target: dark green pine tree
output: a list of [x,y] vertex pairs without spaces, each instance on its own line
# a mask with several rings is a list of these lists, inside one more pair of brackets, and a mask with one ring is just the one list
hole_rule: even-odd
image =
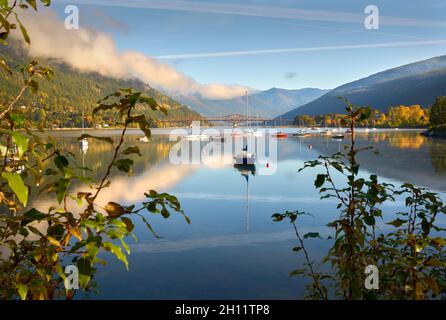
[[443,96],[437,98],[435,102],[431,108],[430,115],[430,124],[432,128],[446,127],[446,98]]

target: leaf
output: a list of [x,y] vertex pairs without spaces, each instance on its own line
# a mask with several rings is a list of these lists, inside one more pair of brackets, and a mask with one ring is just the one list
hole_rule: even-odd
[[289,276],[290,274],[290,277],[298,276],[303,274],[307,271],[304,269],[298,269],[296,270],[295,270],[291,272],[290,272]]
[[104,249],[105,249],[113,253],[118,259],[124,263],[126,269],[128,270],[128,263],[126,255],[123,253],[121,247],[117,246],[110,242],[104,242],[103,245]]
[[19,25],[21,31],[24,39],[27,44],[29,45],[31,44],[31,40],[28,33],[26,29],[18,18],[17,17],[17,21]]
[[141,152],[140,151],[139,147],[135,146],[134,147],[130,147],[123,151],[122,154],[126,155],[137,154],[140,156],[142,156]]
[[275,214],[272,216],[273,220],[273,221],[278,222],[283,221],[285,217],[283,216],[285,215],[279,214]]
[[435,295],[439,294],[440,290],[437,281],[432,277],[426,277],[425,281],[429,286],[431,289],[433,294]]
[[[4,70],[10,75],[14,74],[13,73],[12,71],[8,66],[5,60],[4,59],[0,59],[0,67]],[[1,35],[0,38],[1,40]]]
[[32,222],[36,221],[40,221],[48,217],[48,215],[37,210],[37,209],[34,208],[24,213],[23,216],[22,220],[21,225],[24,226]]
[[302,250],[303,248],[299,246],[297,246],[292,249],[294,252],[298,252]]
[[[4,15],[0,14],[0,22],[1,26],[7,31],[4,33],[8,34],[10,30],[11,25],[10,24],[3,16]],[[4,6],[7,5],[7,0],[5,4],[3,4]],[[1,1],[0,3],[1,5]]]
[[315,187],[318,188],[323,187],[321,186],[325,183],[326,175],[322,174],[318,174],[316,179],[315,182]]
[[72,229],[70,229],[70,234],[77,238],[80,241],[82,241],[82,231],[81,233],[80,229],[74,228]]
[[440,261],[436,259],[431,257],[432,258],[428,258],[424,263],[425,266],[438,267],[442,266]]
[[376,218],[372,215],[365,215],[364,218],[365,223],[370,226],[374,226],[376,222],[375,219]]
[[128,173],[130,176],[131,172],[131,171],[134,161],[130,159],[121,159],[117,161],[116,161],[114,165],[115,166],[119,169],[118,170]]
[[105,206],[104,210],[108,213],[110,217],[115,218],[117,218],[121,216],[126,213],[127,213],[126,209],[119,204],[114,202],[110,202]]
[[57,197],[59,204],[63,201],[66,195],[67,190],[70,184],[70,180],[66,179],[59,179],[61,180],[57,180],[54,184],[54,187]]
[[86,245],[86,250],[88,254],[91,259],[95,259],[100,249],[100,247],[102,243],[102,238],[98,237],[92,237],[91,239],[90,237]]
[[3,172],[2,176],[6,181],[7,179],[8,184],[11,189],[16,195],[21,203],[22,203],[25,208],[26,208],[29,195],[29,189],[24,183],[20,174],[13,173],[9,173]]
[[23,128],[26,119],[25,118],[25,114],[20,112],[14,111],[13,110],[10,114],[10,118],[12,119],[14,123],[17,128]]
[[47,236],[47,240],[52,244],[57,247],[61,247],[61,245],[59,241],[50,236]]
[[446,241],[446,239],[440,238],[442,237],[439,237],[435,238],[431,240],[431,244],[439,249],[441,249],[444,245],[445,247]]
[[100,104],[98,107],[94,108],[93,113],[93,115],[97,115],[95,114],[101,111],[105,111],[110,110],[118,106],[117,104],[105,105],[107,104]]
[[398,219],[395,220],[388,223],[386,224],[391,225],[395,227],[398,228],[402,225],[407,222],[407,220],[403,220],[398,218]]
[[340,163],[336,162],[332,162],[331,165],[338,171],[342,173],[344,172],[343,169],[342,165]]
[[131,219],[124,217],[122,217],[121,220],[125,223],[127,231],[130,232],[132,232],[133,231],[135,227]]
[[78,260],[76,265],[77,265],[79,272],[79,285],[83,288],[85,289],[90,281],[93,273],[94,269],[92,266],[90,261],[84,258],[82,258]]
[[51,0],[40,0],[41,3],[45,6],[50,6],[51,2]]
[[12,132],[11,135],[14,142],[17,146],[19,159],[20,158],[21,158],[26,151],[27,151],[29,143],[29,138],[17,132]]
[[22,284],[18,284],[17,283],[16,288],[21,300],[26,300],[28,289],[28,287],[26,285]]
[[321,238],[319,233],[308,233],[304,235],[304,239],[313,238]]
[[36,11],[37,11],[37,5],[36,0],[26,0],[27,3]]
[[78,139],[78,141],[81,141],[88,138],[94,139],[107,142],[107,143],[112,144],[114,143],[113,139],[109,137],[102,137],[94,136],[87,134],[82,134]]
[[139,127],[144,133],[147,138],[150,139],[151,135],[150,125],[147,120],[147,119],[144,115],[140,115],[140,116],[133,117],[133,121],[137,123],[138,123]]
[[34,80],[30,80],[32,81],[29,81],[28,85],[31,89],[31,90],[34,94],[38,92],[39,86],[38,82]]
[[59,154],[55,157],[54,162],[55,164],[60,171],[64,171],[64,168],[68,167],[69,163],[67,158],[66,157]]
[[142,216],[140,216],[143,221],[148,229],[149,229],[153,236],[158,239],[161,239],[161,237],[157,235],[150,223],[149,223],[147,219]]
[[156,101],[156,100],[150,97],[146,96],[141,96],[139,100],[140,100],[141,104],[142,103],[148,104],[153,111],[156,111],[158,108],[162,112],[164,113],[163,108],[160,107]]

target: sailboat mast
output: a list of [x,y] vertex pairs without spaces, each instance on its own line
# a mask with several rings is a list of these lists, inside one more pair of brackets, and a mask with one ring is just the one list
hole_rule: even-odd
[[249,102],[248,91],[246,91],[246,111],[247,125],[248,129],[250,127],[249,118]]
[[82,111],[82,134],[84,134],[84,111]]
[[247,185],[246,190],[246,233],[249,233],[250,231],[250,209],[249,192],[249,175],[246,180]]

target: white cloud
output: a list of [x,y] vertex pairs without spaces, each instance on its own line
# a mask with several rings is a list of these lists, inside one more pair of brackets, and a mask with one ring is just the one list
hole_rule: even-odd
[[[186,94],[197,93],[208,99],[228,99],[243,95],[247,89],[237,85],[211,84],[201,84],[192,78],[180,72],[170,65],[159,61],[154,58],[138,52],[130,51],[119,52],[113,38],[105,33],[86,28],[82,28],[78,30],[69,30],[65,29],[63,22],[59,20],[54,12],[49,9],[42,10],[38,14],[24,15],[23,19],[32,40],[32,44],[29,49],[31,55],[56,59],[84,72],[97,72],[103,75],[119,78],[138,78],[154,87],[163,89],[173,93]],[[17,32],[14,37],[22,38]]]
[[269,49],[262,49],[238,51],[211,52],[205,53],[180,54],[157,56],[156,58],[161,60],[180,59],[212,58],[221,57],[244,56],[286,53],[310,52],[327,51],[347,50],[360,49],[387,48],[408,47],[434,45],[446,45],[446,40],[427,40],[425,41],[416,41],[396,42],[376,43],[353,45],[324,46],[314,47],[281,48]]

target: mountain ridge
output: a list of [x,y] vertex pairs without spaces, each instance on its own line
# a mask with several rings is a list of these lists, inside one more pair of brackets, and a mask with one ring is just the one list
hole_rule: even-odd
[[[80,112],[84,111],[91,126],[103,123],[110,124],[116,120],[110,112],[103,115],[101,120],[90,116],[97,102],[105,96],[122,88],[131,88],[140,91],[153,98],[162,106],[168,110],[167,118],[185,118],[200,119],[200,115],[186,106],[137,79],[119,79],[105,76],[92,72],[82,72],[72,68],[66,64],[50,59],[37,59],[41,65],[48,65],[56,72],[51,80],[39,81],[39,91],[36,96],[28,90],[19,102],[19,104],[31,107],[30,112],[36,113],[34,121],[39,122],[44,118],[46,124],[67,127],[78,127],[81,122]],[[5,101],[19,92],[22,85],[21,77],[11,76],[0,70],[0,99]],[[30,61],[34,57],[29,57],[24,50],[16,46],[0,46],[0,56],[6,60],[9,66],[19,65]],[[141,110],[155,125],[156,119],[166,118],[160,111],[153,112],[149,107],[141,106]]]
[[[256,116],[273,118],[280,115],[285,112],[311,101],[330,91],[316,88],[307,88],[291,90],[278,88],[273,87],[267,90],[254,92],[249,95],[250,107],[250,111],[251,115]],[[213,100],[205,99],[197,95],[172,95],[178,100],[203,115],[208,116],[225,116],[231,114],[246,114],[246,100],[245,96],[235,98],[227,100]]]
[[315,100],[292,110],[281,116],[286,119],[291,119],[298,115],[306,114],[311,115],[334,113],[344,113],[344,106],[343,102],[336,98],[340,97],[347,98],[351,103],[362,106],[369,106],[382,111],[387,111],[390,107],[400,105],[411,105],[418,104],[425,108],[429,107],[439,95],[446,95],[446,55],[444,55],[408,64],[376,73],[364,78],[344,84],[336,88]]

